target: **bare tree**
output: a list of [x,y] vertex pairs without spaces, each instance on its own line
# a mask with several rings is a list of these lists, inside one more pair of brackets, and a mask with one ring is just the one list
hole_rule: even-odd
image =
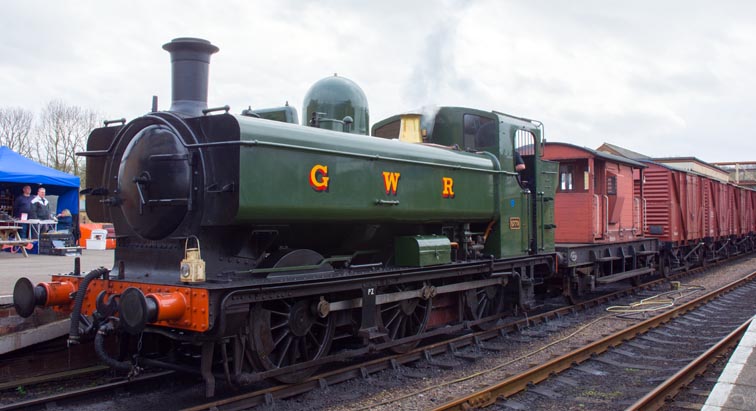
[[98,114],[94,111],[76,106],[69,105],[59,100],[53,100],[43,109],[38,128],[39,141],[36,148],[37,160],[51,167],[84,178],[84,160],[74,154],[79,151],[84,151],[88,134],[96,127]]
[[32,141],[30,134],[32,127],[33,116],[32,112],[20,107],[9,107],[7,108],[0,108],[0,146],[6,146],[20,154],[28,157],[32,155],[32,149],[35,144]]

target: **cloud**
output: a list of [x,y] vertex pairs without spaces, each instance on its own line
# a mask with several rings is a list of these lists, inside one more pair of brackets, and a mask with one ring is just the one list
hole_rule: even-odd
[[162,109],[170,104],[170,64],[161,45],[178,36],[206,37],[222,50],[211,58],[209,105],[230,105],[235,113],[250,105],[258,108],[290,104],[300,110],[303,97],[313,83],[336,72],[357,82],[367,94],[373,121],[426,104],[468,106],[485,110],[499,110],[544,121],[547,136],[594,147],[607,140],[641,152],[658,151],[660,155],[690,155],[713,160],[749,160],[754,150],[756,79],[751,72],[756,65],[756,26],[751,23],[756,3],[688,1],[606,3],[598,0],[513,2],[492,0],[424,2],[389,1],[381,2],[271,0],[217,4],[194,0],[184,1],[111,3],[89,0],[73,3],[38,0],[5,4],[0,20],[5,40],[0,45],[1,106],[22,106],[37,112],[53,99],[102,111],[107,116],[132,118],[148,111],[152,94],[159,95]]

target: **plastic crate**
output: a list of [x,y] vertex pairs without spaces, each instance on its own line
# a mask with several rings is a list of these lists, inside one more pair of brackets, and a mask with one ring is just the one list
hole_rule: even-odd
[[106,241],[105,239],[99,240],[92,239],[88,239],[86,243],[86,248],[89,250],[105,250],[106,248]]

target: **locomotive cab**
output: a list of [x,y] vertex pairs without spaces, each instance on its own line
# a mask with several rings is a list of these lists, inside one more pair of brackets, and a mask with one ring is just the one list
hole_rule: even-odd
[[[408,113],[392,116],[375,124],[372,129],[372,135],[376,137],[444,146],[454,150],[473,152],[489,152],[497,157],[503,170],[514,172],[515,162],[514,150],[519,151],[528,166],[527,169],[534,170],[536,166],[536,161],[540,156],[540,150],[536,145],[541,139],[540,123],[507,115],[502,113],[459,107],[424,107]],[[419,138],[406,138],[404,134],[409,121],[417,121],[413,117],[419,117]]]
[[[496,255],[507,255],[534,254],[553,251],[555,225],[553,219],[554,200],[558,163],[542,160],[542,127],[540,122],[499,113],[459,107],[426,107],[408,114],[396,115],[376,123],[372,129],[372,136],[414,142],[430,145],[439,145],[454,150],[483,153],[495,158],[501,171],[498,186],[499,204],[506,204],[497,210],[500,215],[498,223],[493,226],[485,249]],[[419,138],[405,138],[404,133],[410,121],[419,123]],[[515,170],[517,160],[515,152],[519,153],[526,167],[521,173]]]

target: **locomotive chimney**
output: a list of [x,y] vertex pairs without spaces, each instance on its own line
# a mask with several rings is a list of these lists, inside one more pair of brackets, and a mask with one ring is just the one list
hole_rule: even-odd
[[170,111],[177,112],[190,116],[202,116],[202,110],[207,108],[208,80],[209,64],[211,54],[218,52],[219,48],[213,45],[209,41],[196,38],[177,38],[163,45],[163,49],[171,53],[172,73],[172,100]]

